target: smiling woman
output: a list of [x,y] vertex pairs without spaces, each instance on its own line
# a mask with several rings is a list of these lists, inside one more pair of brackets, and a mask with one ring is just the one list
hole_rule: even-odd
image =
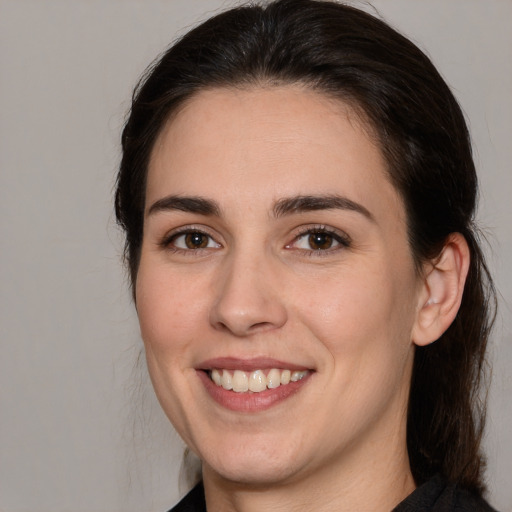
[[411,43],[382,22],[358,10],[335,3],[306,0],[280,0],[267,5],[235,8],[211,19],[181,38],[153,67],[137,89],[123,136],[123,153],[116,199],[116,214],[127,235],[126,251],[149,371],[160,404],[182,438],[202,462],[202,481],[174,510],[269,510],[410,511],[493,510],[484,502],[480,443],[484,414],[477,401],[493,300],[492,287],[473,227],[477,183],[467,129],[457,102],[427,57]]

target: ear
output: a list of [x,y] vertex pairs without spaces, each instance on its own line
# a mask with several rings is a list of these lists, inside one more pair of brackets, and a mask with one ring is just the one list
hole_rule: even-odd
[[459,233],[452,233],[447,239],[439,256],[433,261],[427,264],[418,302],[416,319],[412,332],[412,341],[419,346],[425,346],[435,341],[446,331],[453,321],[459,309],[469,268],[470,256],[468,245],[464,237]]

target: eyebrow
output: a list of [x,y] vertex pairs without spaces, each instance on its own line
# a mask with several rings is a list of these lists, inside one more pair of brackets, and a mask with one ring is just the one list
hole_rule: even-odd
[[273,211],[276,218],[292,214],[321,210],[330,210],[337,209],[353,211],[361,214],[373,222],[376,222],[370,211],[362,205],[345,197],[337,195],[319,195],[321,196],[306,195],[288,198],[284,198],[276,202]]
[[148,211],[148,216],[152,215],[158,212],[172,211],[175,210],[199,214],[207,216],[220,216],[220,209],[218,205],[215,201],[200,197],[171,195],[158,200],[152,204]]
[[[313,211],[339,209],[353,211],[361,214],[375,223],[375,219],[369,210],[362,205],[345,197],[337,195],[301,195],[281,199],[276,202],[273,208],[273,213],[274,217],[278,218],[289,215]],[[194,196],[189,196],[169,195],[154,202],[148,210],[148,216],[161,212],[177,210],[180,211],[208,216],[221,216],[221,210],[217,202],[213,200]]]

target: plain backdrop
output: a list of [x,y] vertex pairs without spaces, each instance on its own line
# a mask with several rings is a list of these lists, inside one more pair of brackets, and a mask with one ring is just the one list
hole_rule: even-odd
[[[0,0],[0,481],[0,511],[68,512],[165,511],[186,491],[177,487],[183,447],[156,404],[139,354],[142,345],[120,258],[122,241],[112,215],[112,192],[119,155],[119,137],[133,87],[146,65],[173,40],[204,17],[234,2],[217,0]],[[378,10],[382,16],[418,43],[431,57],[454,90],[469,120],[481,182],[480,224],[486,228],[491,248],[489,256],[500,294],[500,312],[490,354],[494,374],[486,439],[490,500],[501,512],[512,512],[512,314],[512,142],[512,0],[375,0],[372,6],[355,2],[371,11]]]

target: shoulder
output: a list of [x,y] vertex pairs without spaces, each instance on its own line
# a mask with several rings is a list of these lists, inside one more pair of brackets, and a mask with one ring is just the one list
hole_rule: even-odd
[[204,491],[202,483],[199,483],[177,504],[168,512],[206,512],[206,505],[204,495]]
[[465,489],[459,487],[455,484],[448,484],[442,477],[438,475],[419,487],[399,505],[395,508],[393,512],[498,512],[481,497]]
[[[497,512],[483,498],[453,484],[447,484],[442,477],[437,476],[419,487],[399,505],[392,512]],[[199,483],[177,504],[168,512],[206,512],[203,484]]]
[[466,490],[456,489],[454,492],[454,511],[459,512],[497,512],[494,508],[489,505],[482,497],[475,495]]

